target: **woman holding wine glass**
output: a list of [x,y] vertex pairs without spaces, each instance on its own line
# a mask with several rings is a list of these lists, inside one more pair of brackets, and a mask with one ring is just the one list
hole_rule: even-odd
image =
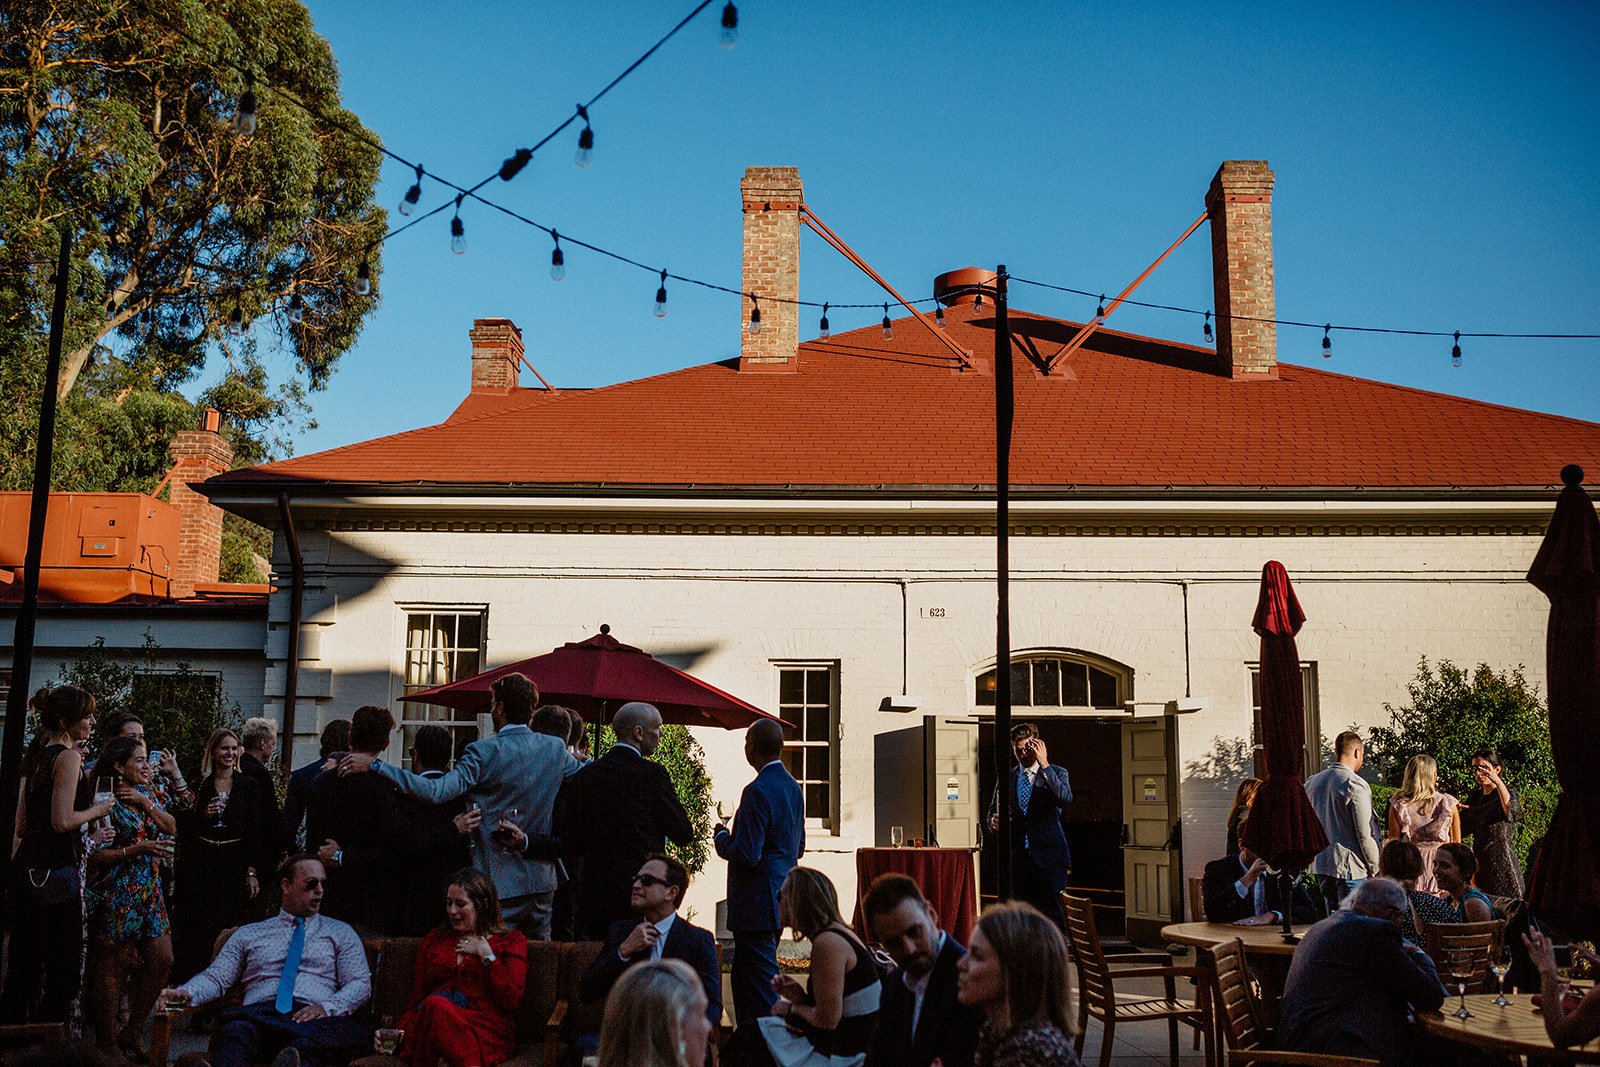
[[260,800],[256,783],[236,769],[243,750],[238,735],[223,727],[211,733],[204,750],[194,808],[179,823],[179,857],[175,895],[177,902],[176,974],[184,980],[201,970],[210,961],[214,940],[222,930],[252,920],[251,905],[261,891],[256,866],[260,859]]

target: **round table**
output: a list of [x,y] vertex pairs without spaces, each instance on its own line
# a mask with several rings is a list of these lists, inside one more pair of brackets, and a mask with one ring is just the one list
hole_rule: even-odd
[[[1161,929],[1161,936],[1164,940],[1196,947],[1209,949],[1236,938],[1241,939],[1246,955],[1292,956],[1298,944],[1283,942],[1281,924],[1254,926],[1240,926],[1229,923],[1187,922],[1169,925]],[[1303,935],[1309,928],[1309,923],[1292,927],[1296,936]]]
[[1536,1057],[1564,1062],[1600,1063],[1600,1038],[1568,1049],[1555,1048],[1548,1036],[1542,1015],[1532,1005],[1531,994],[1515,994],[1508,997],[1512,1002],[1508,1007],[1495,1006],[1493,993],[1468,994],[1465,1001],[1472,1018],[1458,1019],[1453,1014],[1460,1002],[1460,997],[1449,997],[1440,1012],[1418,1015],[1418,1023],[1427,1033],[1502,1054]]

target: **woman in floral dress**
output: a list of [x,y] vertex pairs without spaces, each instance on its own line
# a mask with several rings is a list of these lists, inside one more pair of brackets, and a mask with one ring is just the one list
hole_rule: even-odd
[[1441,890],[1433,876],[1433,858],[1441,844],[1461,841],[1461,820],[1456,797],[1437,790],[1437,765],[1433,757],[1419,754],[1411,758],[1406,767],[1401,788],[1390,800],[1387,838],[1408,841],[1417,846],[1421,855],[1422,871],[1415,888],[1422,893],[1440,894]]
[[1478,866],[1475,884],[1486,893],[1494,896],[1522,898],[1524,890],[1524,881],[1515,848],[1518,827],[1524,816],[1518,793],[1505,783],[1501,758],[1494,748],[1484,748],[1474,754],[1470,767],[1480,790],[1467,797],[1466,830],[1472,837],[1472,847]]
[[[157,838],[175,832],[175,822],[151,791],[151,770],[142,740],[120,735],[106,744],[97,765],[116,777],[116,803],[109,817],[114,837],[89,856],[90,888],[86,895],[91,945],[91,1009],[98,1044],[109,1051],[115,1046],[137,1060],[146,1055],[141,1032],[169,973],[174,959],[158,864],[171,856],[171,842]],[[134,970],[127,1026],[117,1027],[122,993],[129,968]]]

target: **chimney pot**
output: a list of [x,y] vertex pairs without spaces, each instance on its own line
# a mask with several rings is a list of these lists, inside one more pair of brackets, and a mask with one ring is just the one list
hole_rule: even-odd
[[1277,376],[1274,277],[1271,216],[1271,202],[1274,176],[1266,161],[1227,161],[1221,165],[1211,184],[1205,200],[1211,226],[1218,371],[1236,380],[1274,380]]
[[[803,188],[797,168],[791,166],[747,167],[741,186],[744,226],[742,269],[744,298],[741,302],[741,371],[792,373],[798,369],[798,324],[800,208],[803,202]],[[750,294],[765,302],[762,306],[760,332],[753,335],[746,329],[755,306]]]

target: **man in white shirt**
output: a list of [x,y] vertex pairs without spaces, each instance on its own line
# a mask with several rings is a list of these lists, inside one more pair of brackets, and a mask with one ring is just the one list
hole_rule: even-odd
[[1335,739],[1335,761],[1325,770],[1311,777],[1305,784],[1306,793],[1330,841],[1330,845],[1316,856],[1312,867],[1330,912],[1337,911],[1343,898],[1349,894],[1356,882],[1377,875],[1379,861],[1378,834],[1373,812],[1370,787],[1358,774],[1364,762],[1364,746],[1359,734],[1346,730]]
[[966,950],[953,936],[939,929],[937,917],[915,881],[905,875],[890,873],[875,879],[864,896],[861,908],[873,935],[899,967],[884,983],[878,1025],[866,1058],[866,1067],[928,1067],[936,1062],[945,1067],[970,1067],[984,1020],[982,1009],[960,1005],[957,999],[957,967]]
[[273,918],[238,928],[208,967],[182,985],[162,991],[163,1004],[200,1006],[220,999],[237,984],[243,987],[243,1007],[225,1009],[211,1036],[209,1062],[216,1067],[247,1067],[274,1053],[279,1067],[295,1067],[303,1060],[311,1064],[343,1063],[370,1046],[371,1033],[351,1017],[371,996],[371,976],[362,943],[350,925],[320,914],[326,877],[322,863],[313,856],[300,855],[288,857],[279,867],[282,910]]

